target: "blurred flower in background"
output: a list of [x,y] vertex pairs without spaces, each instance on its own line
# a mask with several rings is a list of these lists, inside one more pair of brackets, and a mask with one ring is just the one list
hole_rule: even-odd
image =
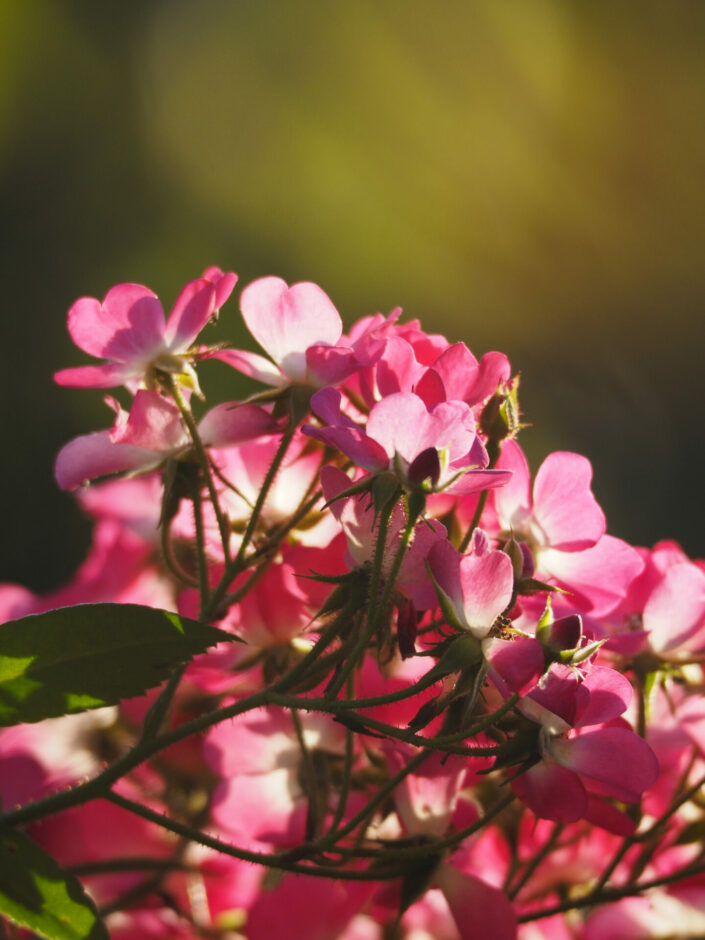
[[[522,433],[522,443],[535,467],[555,447],[587,454],[595,467],[596,490],[615,534],[646,545],[665,535],[679,539],[690,554],[703,554],[701,468],[705,447],[700,397],[705,324],[705,193],[701,185],[705,159],[703,5],[694,0],[633,5],[624,2],[499,4],[490,0],[409,5],[396,0],[359,0],[354,4],[156,0],[149,3],[78,0],[5,0],[0,7],[0,196],[2,209],[4,440],[2,516],[5,525],[0,576],[44,591],[65,579],[86,550],[88,527],[70,498],[56,491],[52,476],[53,455],[67,439],[104,426],[103,404],[52,384],[55,368],[85,364],[65,331],[66,311],[79,296],[103,296],[111,283],[148,282],[170,309],[185,271],[197,272],[213,261],[240,274],[240,285],[276,271],[290,283],[309,279],[321,285],[347,321],[401,304],[406,318],[421,317],[427,328],[467,342],[476,355],[501,348],[521,370],[524,419],[539,426]],[[203,341],[252,346],[232,299]],[[230,400],[247,391],[245,380],[216,366],[208,381]]]

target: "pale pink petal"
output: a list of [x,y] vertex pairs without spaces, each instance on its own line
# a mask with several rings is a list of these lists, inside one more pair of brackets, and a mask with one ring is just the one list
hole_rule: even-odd
[[624,802],[636,802],[643,791],[653,784],[658,776],[659,768],[657,759],[647,742],[627,728],[606,727],[585,733],[573,738],[554,738],[550,744],[550,755],[563,766],[601,785],[600,790]]
[[283,375],[279,367],[270,360],[254,352],[232,349],[225,349],[217,352],[211,357],[224,362],[243,374],[255,379],[267,385],[278,387],[289,384],[287,377]]
[[128,444],[116,444],[111,441],[109,431],[100,431],[92,434],[81,436],[69,442],[62,448],[57,456],[55,467],[55,476],[60,488],[68,490],[72,490],[101,476],[129,470],[148,469],[157,465],[161,459],[161,455]]
[[592,468],[588,459],[580,455],[566,452],[555,452],[548,456],[539,469],[534,484],[534,517],[545,537],[545,544],[564,551],[580,551],[594,545],[604,533],[606,528],[605,517],[591,491]]
[[[422,834],[440,836],[444,835],[454,811],[467,768],[467,759],[458,755],[433,753],[418,772],[407,775],[395,791],[394,796],[396,807],[407,834],[412,835]],[[395,774],[403,769],[413,755],[400,745],[389,742],[384,751],[391,771]]]
[[307,367],[305,354],[308,347],[318,344],[336,344],[342,333],[342,322],[336,309],[322,289],[313,283],[305,282],[288,287],[284,281],[275,277],[265,277],[254,282],[244,289],[241,298],[241,310],[247,326],[253,336],[290,379],[297,381],[305,381]]
[[463,597],[463,608],[466,621],[471,631],[478,637],[485,637],[496,619],[507,607],[512,597],[514,580],[511,560],[504,552],[494,551],[482,556],[465,555],[460,558],[460,579]]
[[201,438],[205,444],[216,447],[226,447],[276,432],[277,423],[267,411],[252,404],[222,403],[209,411],[199,423],[198,427]]
[[366,428],[368,435],[382,446],[390,459],[396,452],[410,462],[419,453],[428,447],[436,446],[435,425],[425,405],[419,397],[409,392],[400,392],[390,395],[375,404],[369,415]]
[[452,865],[443,863],[437,872],[436,881],[447,901],[462,940],[515,940],[517,933],[517,921],[515,912],[511,903],[504,892],[471,875],[462,872]]
[[514,440],[508,440],[503,443],[501,453],[496,465],[496,469],[511,470],[513,474],[510,482],[493,493],[494,504],[500,524],[504,530],[513,530],[519,535],[527,523],[531,514],[530,473],[527,461],[519,445]]
[[692,695],[677,707],[677,716],[679,724],[694,743],[699,749],[702,755],[705,755],[705,699],[700,695]]
[[705,621],[705,574],[692,563],[677,563],[668,569],[660,582],[649,597],[643,612],[643,625],[650,635],[650,643],[653,649],[659,652],[668,651],[687,643]]
[[417,524],[411,545],[404,557],[399,574],[397,583],[400,590],[413,600],[415,606],[419,611],[437,606],[436,592],[426,569],[426,559],[435,544],[448,542],[446,528],[437,520],[427,520]]
[[548,761],[541,761],[512,781],[511,786],[514,794],[540,817],[564,823],[573,822],[583,817],[587,806],[587,797],[583,786],[576,774],[558,764]]
[[[632,580],[643,570],[644,563],[637,551],[625,542],[609,535],[604,535],[595,546],[580,552],[564,552],[546,548],[540,552],[537,562],[539,577],[552,577],[560,586],[569,590],[572,595],[572,602],[582,610],[596,617],[606,616],[622,601]],[[496,494],[502,494],[507,487],[497,489]]]
[[216,292],[212,283],[204,278],[187,283],[179,294],[166,324],[164,337],[171,352],[182,352],[188,349],[214,313]]
[[585,679],[576,689],[576,710],[574,727],[583,727],[605,723],[624,713],[632,701],[633,691],[630,681],[624,675],[611,668],[603,666],[593,666]]
[[126,380],[134,376],[135,370],[129,364],[109,362],[102,365],[71,368],[60,370],[54,374],[54,380],[59,386],[74,388],[111,388],[124,384]]

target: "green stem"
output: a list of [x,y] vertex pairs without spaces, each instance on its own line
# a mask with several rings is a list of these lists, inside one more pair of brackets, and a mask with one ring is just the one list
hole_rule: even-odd
[[269,868],[330,879],[341,879],[355,881],[383,881],[403,876],[405,870],[403,866],[384,869],[343,871],[336,867],[327,868],[289,861],[283,855],[270,855],[238,848],[206,834],[199,830],[174,820],[164,815],[149,809],[141,804],[123,797],[111,791],[105,797],[117,805],[142,818],[174,833],[189,841],[196,842],[237,859],[262,865]]
[[598,896],[591,894],[584,897],[566,901],[545,909],[528,913],[517,917],[520,924],[552,916],[572,910],[620,900],[626,897],[637,896],[644,892],[652,889],[669,885],[693,876],[705,873],[705,862],[700,862],[686,867],[675,873],[657,878],[638,884],[628,884],[622,887],[602,890]]

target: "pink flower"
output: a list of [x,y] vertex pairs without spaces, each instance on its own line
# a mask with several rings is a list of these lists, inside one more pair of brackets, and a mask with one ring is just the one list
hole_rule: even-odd
[[569,822],[584,818],[611,831],[626,835],[634,829],[631,820],[601,797],[608,796],[624,802],[637,802],[642,792],[656,781],[659,771],[658,761],[647,742],[634,733],[619,717],[629,705],[632,695],[631,685],[624,676],[610,668],[593,666],[583,682],[577,682],[575,673],[568,667],[554,665],[533,691],[522,700],[521,710],[526,716],[540,724],[539,747],[542,758],[512,782],[513,790],[538,816],[562,822]]
[[166,322],[161,302],[152,291],[138,284],[120,284],[110,290],[101,304],[96,298],[80,298],[68,311],[68,329],[75,344],[90,355],[109,360],[101,365],[64,369],[55,374],[56,383],[67,387],[84,388],[107,388],[124,385],[134,393],[140,387],[154,388],[157,370],[181,377],[181,382],[199,392],[198,384],[192,361],[202,355],[202,351],[192,349],[193,341],[230,295],[237,279],[234,273],[223,274],[218,268],[208,268],[202,278],[188,283],[181,292]]
[[319,286],[309,282],[296,283],[290,287],[279,277],[264,277],[247,286],[241,296],[241,311],[249,331],[271,359],[249,351],[228,349],[217,352],[216,357],[249,376],[270,386],[284,386],[292,383],[322,386],[339,382],[357,367],[352,348],[337,345],[342,333],[342,320],[331,300]]
[[[124,471],[145,472],[159,466],[166,458],[182,456],[191,448],[191,441],[178,409],[172,402],[152,391],[139,390],[128,415],[114,399],[105,399],[116,413],[116,423],[112,430],[96,432],[76,438],[65,445],[57,455],[55,475],[60,488],[70,490],[99,477]],[[223,403],[210,410],[199,423],[199,432],[204,444],[215,446],[234,444],[274,431],[277,424],[266,411],[250,404]]]
[[642,571],[643,563],[636,551],[625,542],[605,534],[606,526],[605,517],[590,488],[592,469],[588,459],[575,453],[557,452],[549,455],[538,470],[531,494],[529,468],[525,457],[516,441],[508,440],[503,445],[498,467],[514,471],[511,482],[495,492],[493,501],[499,528],[505,536],[511,535],[531,546],[536,562],[537,577],[554,582],[570,591],[574,605],[596,617],[607,615],[623,599],[630,583]]
[[448,541],[435,544],[429,554],[429,566],[445,608],[452,616],[457,626],[481,640],[487,637],[495,621],[510,603],[514,584],[513,569],[509,556],[503,552],[490,549],[486,534],[480,529],[474,531],[470,551],[461,556]]
[[323,428],[305,425],[303,432],[343,452],[359,466],[374,473],[397,468],[405,482],[414,477],[414,462],[435,454],[433,473],[429,473],[434,487],[445,488],[452,493],[467,493],[505,484],[511,477],[507,471],[487,470],[488,454],[476,433],[474,418],[468,405],[458,401],[440,403],[429,410],[418,396],[410,392],[399,392],[388,396],[372,407],[364,430],[341,411],[341,395],[335,388],[324,388],[311,397],[312,410],[330,426]]

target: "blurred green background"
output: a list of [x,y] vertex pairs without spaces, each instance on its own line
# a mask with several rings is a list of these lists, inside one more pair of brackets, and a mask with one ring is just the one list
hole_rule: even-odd
[[[399,304],[429,330],[464,339],[475,353],[503,349],[522,374],[522,404],[531,427],[521,438],[535,467],[552,448],[587,453],[596,468],[595,491],[606,510],[611,531],[640,544],[675,536],[693,555],[703,554],[703,427],[701,394],[705,296],[703,171],[705,167],[705,4],[695,1],[566,3],[562,0],[455,2],[267,0],[3,0],[0,4],[0,187],[2,206],[4,441],[2,508],[4,531],[0,576],[45,591],[68,577],[85,552],[89,531],[69,496],[57,492],[52,475],[53,456],[65,440],[110,423],[100,393],[60,389],[51,383],[53,369],[89,362],[67,339],[65,312],[78,295],[99,296],[121,280],[147,283],[169,307],[181,286],[211,263],[238,271],[242,284],[265,273],[321,283],[348,321]],[[237,345],[246,341],[236,304],[230,301],[217,328]],[[230,370],[211,363],[204,382],[217,381],[217,394],[237,396],[237,382]]]

